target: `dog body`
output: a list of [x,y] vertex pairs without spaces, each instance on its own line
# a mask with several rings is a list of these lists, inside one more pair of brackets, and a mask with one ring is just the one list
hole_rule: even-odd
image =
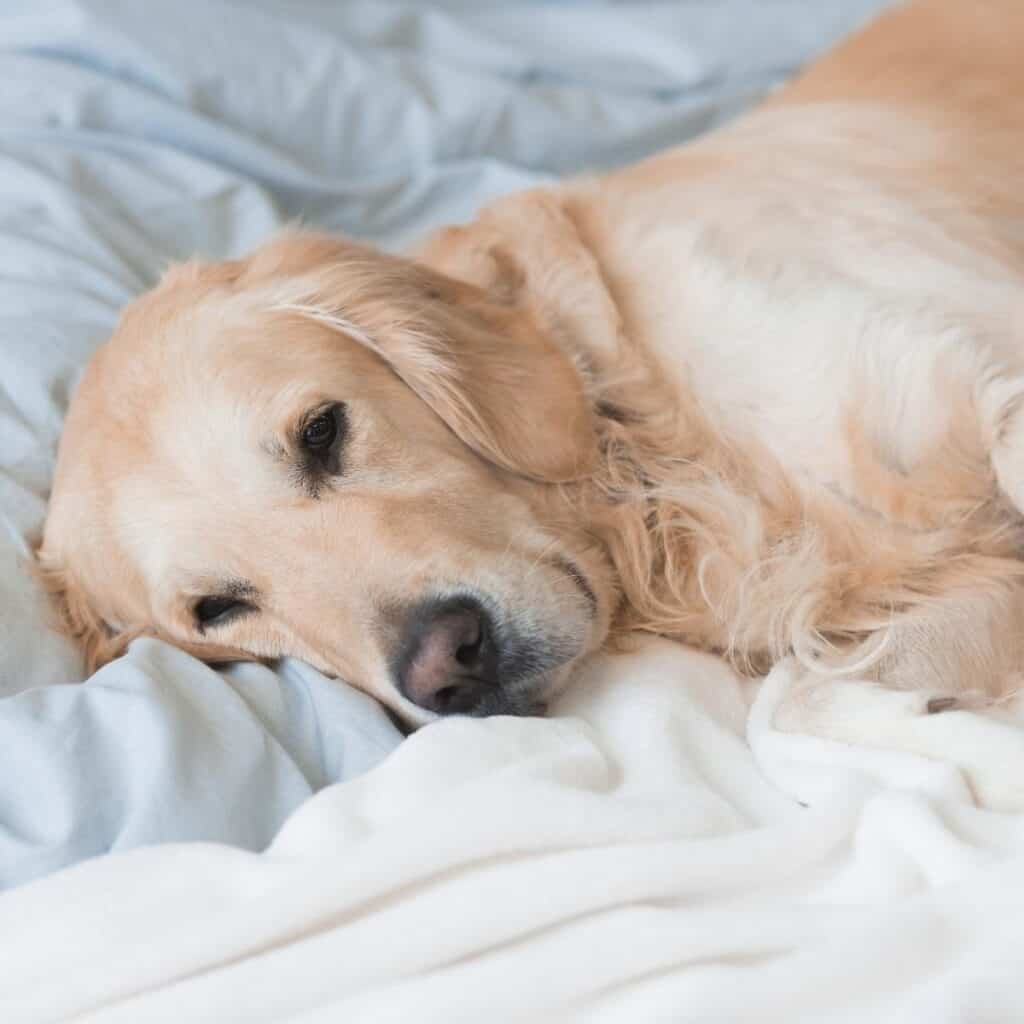
[[815,671],[859,670],[889,684],[997,696],[1013,690],[1021,667],[1024,346],[1020,281],[1024,262],[1024,68],[1024,14],[1012,1],[921,0],[882,18],[744,119],[710,137],[613,174],[498,200],[471,225],[441,230],[407,261],[322,236],[288,235],[241,262],[180,267],[131,308],[88,370],[69,414],[40,563],[70,628],[99,662],[140,632],[157,632],[208,657],[296,655],[359,684],[416,722],[438,713],[537,710],[587,653],[639,629],[675,636],[759,671],[790,650]]

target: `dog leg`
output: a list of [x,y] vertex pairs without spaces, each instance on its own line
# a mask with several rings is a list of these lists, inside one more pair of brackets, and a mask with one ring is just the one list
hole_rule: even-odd
[[1024,716],[1021,708],[1009,704],[983,711],[963,709],[958,698],[929,691],[900,691],[861,681],[818,676],[808,673],[794,676],[775,708],[771,723],[779,732],[808,734],[841,743],[919,755],[959,767],[977,803],[992,810],[1013,811],[1024,809]]

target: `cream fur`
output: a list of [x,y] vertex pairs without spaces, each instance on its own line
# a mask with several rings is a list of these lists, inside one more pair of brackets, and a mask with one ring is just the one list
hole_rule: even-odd
[[[639,629],[682,638],[757,672],[791,652],[816,673],[866,673],[886,683],[992,698],[1015,690],[1024,655],[1020,635],[1024,482],[1024,363],[1020,284],[1024,261],[1024,74],[1019,65],[1024,19],[1012,1],[921,0],[881,19],[749,117],[708,138],[617,173],[499,200],[470,225],[442,230],[406,262],[322,236],[287,236],[239,263],[181,268],[131,309],[75,397],[40,559],[73,630],[99,659],[116,650],[117,637],[152,630],[203,650],[187,607],[205,577],[244,576],[268,596],[258,618],[224,630],[219,645],[252,656],[295,654],[350,678],[415,719],[386,676],[390,627],[379,609],[429,584],[468,582],[495,595],[543,639],[553,630],[572,655],[545,685],[562,686],[576,660]],[[351,401],[355,430],[348,475],[316,510],[296,504],[267,461],[267,424],[292,422],[325,388]],[[597,597],[597,615],[589,619],[557,559],[578,563]],[[207,457],[195,418],[232,443]],[[149,430],[110,414],[126,395]],[[192,510],[199,499],[232,514],[230,527]],[[241,516],[224,489],[232,478],[246,497]],[[160,344],[185,364],[163,367]]]

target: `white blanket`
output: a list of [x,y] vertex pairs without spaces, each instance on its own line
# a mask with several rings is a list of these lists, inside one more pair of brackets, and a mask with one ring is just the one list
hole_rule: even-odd
[[[962,778],[949,764],[772,732],[767,721],[791,677],[779,668],[749,713],[740,685],[716,660],[656,641],[640,653],[600,659],[554,720],[448,720],[426,727],[368,776],[324,790],[293,815],[267,854],[255,855],[216,846],[161,846],[98,859],[11,892],[0,901],[0,1021],[73,1019],[98,1024],[265,1022],[586,1021],[1007,1022],[1024,1019],[1024,818],[973,807]],[[1004,727],[967,714],[976,730]]]

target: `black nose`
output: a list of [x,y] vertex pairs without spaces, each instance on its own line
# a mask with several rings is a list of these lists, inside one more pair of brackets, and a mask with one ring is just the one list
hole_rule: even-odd
[[470,596],[423,601],[407,615],[403,626],[396,671],[398,685],[403,695],[422,708],[440,714],[471,714],[490,702],[499,686],[498,659],[492,620],[480,603]]

